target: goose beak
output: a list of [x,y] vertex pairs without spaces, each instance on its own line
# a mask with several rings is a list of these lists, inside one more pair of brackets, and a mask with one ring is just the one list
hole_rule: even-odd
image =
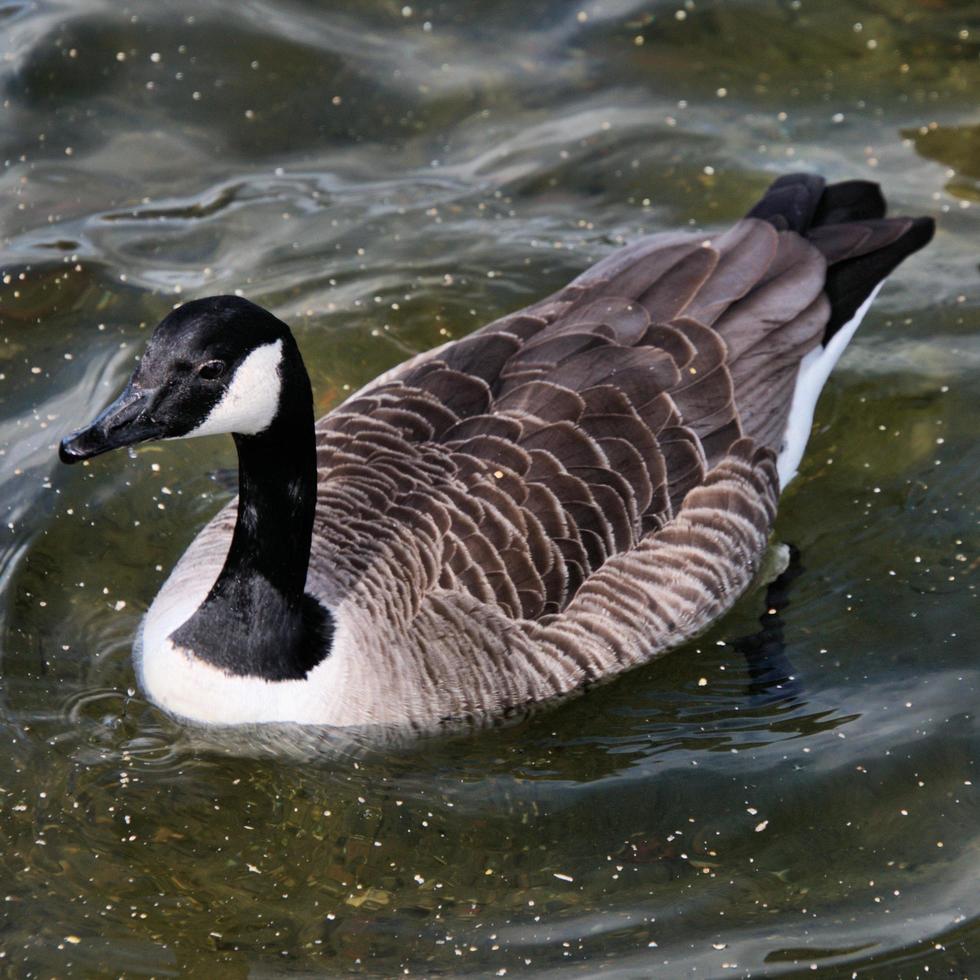
[[158,388],[147,389],[136,386],[131,382],[115,401],[111,404],[89,425],[64,438],[60,443],[59,456],[62,462],[70,464],[89,459],[114,449],[163,437],[165,433],[163,424],[152,418],[151,411],[160,392]]

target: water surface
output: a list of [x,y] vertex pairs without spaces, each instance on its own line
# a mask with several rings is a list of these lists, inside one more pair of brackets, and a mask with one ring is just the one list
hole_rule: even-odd
[[[553,975],[636,977],[750,975],[966,976],[980,961],[976,566],[978,343],[978,27],[971,2],[640,2],[636,0],[401,3],[231,2],[162,4],[9,0],[0,7],[0,634],[3,656],[0,695],[0,973],[21,976]],[[198,529],[233,493],[231,440],[160,444],[70,469],[57,465],[56,440],[104,405],[126,377],[154,323],[184,298],[240,290],[294,325],[323,412],[385,367],[550,292],[620,242],[666,227],[716,228],[740,216],[774,176],[795,168],[882,181],[894,211],[938,217],[937,241],[891,280],[826,390],[803,471],[785,497],[776,533],[802,553],[779,618],[794,683],[760,693],[737,639],[758,630],[765,599],[757,592],[700,640],[581,699],[510,729],[386,750],[347,742],[277,754],[253,739],[221,743],[174,724],[134,691],[130,639],[161,581]]]

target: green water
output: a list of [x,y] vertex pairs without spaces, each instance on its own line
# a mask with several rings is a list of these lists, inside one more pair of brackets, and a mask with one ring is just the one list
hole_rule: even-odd
[[[980,293],[978,289],[980,28],[974,3],[939,0],[642,3],[635,0],[415,3],[167,2],[8,0],[0,5],[0,612],[2,664],[0,699],[0,976],[552,976],[638,977],[783,975],[966,976],[980,967],[980,800],[976,583]],[[230,497],[231,440],[160,444],[69,470],[56,463],[56,440],[102,407],[124,379],[154,323],[178,300],[239,289],[294,325],[323,411],[388,365],[546,294],[620,242],[661,227],[717,227],[739,216],[774,175],[792,168],[882,181],[894,211],[937,216],[937,240],[891,280],[826,390],[802,474],[785,496],[777,530],[803,557],[781,620],[795,684],[779,697],[759,697],[733,639],[756,630],[764,599],[757,593],[701,640],[586,697],[511,729],[385,751],[346,743],[277,754],[248,737],[220,742],[179,727],[139,697],[129,659],[132,634],[166,573],[203,523]]]

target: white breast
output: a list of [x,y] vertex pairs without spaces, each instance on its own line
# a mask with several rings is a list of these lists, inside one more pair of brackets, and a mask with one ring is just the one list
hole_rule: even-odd
[[290,722],[329,725],[351,724],[349,699],[341,700],[336,693],[343,690],[352,655],[341,615],[337,619],[332,653],[302,680],[272,681],[227,673],[174,644],[169,636],[188,620],[206,598],[223,565],[230,543],[234,512],[234,504],[203,529],[179,561],[152,604],[144,620],[134,651],[134,662],[141,689],[149,699],[169,713],[180,718],[204,724],[235,724],[269,722]]
[[177,646],[169,639],[147,638],[145,630],[143,640],[135,660],[140,686],[149,699],[174,716],[201,724],[232,725],[275,722],[326,725],[348,724],[331,694],[338,686],[335,678],[337,663],[332,654],[302,680],[272,681],[230,674],[196,657]]

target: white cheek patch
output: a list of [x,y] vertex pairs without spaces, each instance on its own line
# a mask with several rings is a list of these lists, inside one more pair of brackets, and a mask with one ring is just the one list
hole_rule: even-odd
[[185,438],[224,433],[257,434],[268,428],[277,413],[282,382],[279,369],[282,358],[282,340],[277,340],[273,343],[256,348],[240,364],[223,396],[200,425],[186,433]]

